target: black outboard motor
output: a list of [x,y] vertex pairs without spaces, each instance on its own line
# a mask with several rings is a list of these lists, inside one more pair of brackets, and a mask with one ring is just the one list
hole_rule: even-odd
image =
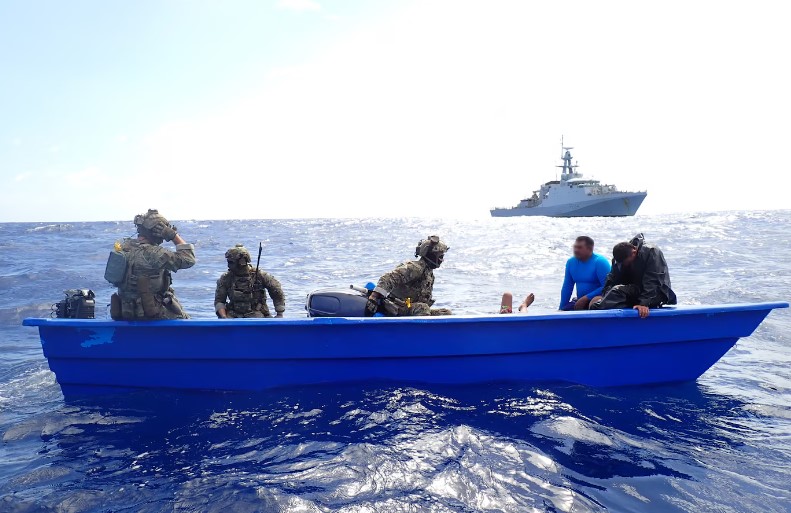
[[89,289],[71,289],[64,291],[66,298],[52,305],[53,315],[58,318],[85,319],[95,319],[95,295],[93,291]]
[[368,296],[370,292],[366,289],[353,286],[347,289],[322,289],[312,292],[307,296],[305,309],[307,310],[309,317],[364,317]]

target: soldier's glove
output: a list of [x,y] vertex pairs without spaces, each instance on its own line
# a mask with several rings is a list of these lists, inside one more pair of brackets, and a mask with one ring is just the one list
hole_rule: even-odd
[[368,298],[365,309],[365,317],[373,317],[378,311],[379,307],[379,303],[376,299]]
[[159,237],[167,241],[172,241],[175,237],[177,233],[176,227],[172,225],[168,225],[163,222],[160,222],[151,229],[151,231],[154,236]]

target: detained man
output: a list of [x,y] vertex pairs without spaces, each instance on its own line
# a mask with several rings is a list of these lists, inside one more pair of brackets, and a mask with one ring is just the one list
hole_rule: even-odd
[[590,309],[596,310],[634,308],[642,319],[648,317],[650,308],[658,308],[666,304],[672,305],[677,303],[677,298],[671,287],[669,272],[663,253],[658,247],[645,243],[643,234],[639,234],[630,241],[617,244],[613,249],[613,266],[605,284],[602,297],[591,304]]
[[[578,236],[573,246],[573,257],[569,258],[565,266],[565,275],[562,287],[559,309],[563,311],[580,310],[587,310],[593,299],[601,294],[611,267],[609,260],[603,256],[594,252],[594,240],[587,236]],[[572,299],[572,293],[576,287],[576,297]]]

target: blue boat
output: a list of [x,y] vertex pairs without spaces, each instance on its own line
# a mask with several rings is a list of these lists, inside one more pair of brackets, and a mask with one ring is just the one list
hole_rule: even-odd
[[254,391],[277,387],[345,382],[385,381],[452,384],[512,381],[525,382],[561,381],[601,387],[689,381],[697,379],[743,337],[748,337],[774,308],[788,308],[788,302],[710,306],[683,306],[653,310],[647,319],[639,319],[635,310],[564,312],[535,315],[459,316],[424,318],[340,318],[197,320],[119,322],[112,320],[28,318],[22,324],[38,327],[44,354],[66,397],[138,388],[229,391]]

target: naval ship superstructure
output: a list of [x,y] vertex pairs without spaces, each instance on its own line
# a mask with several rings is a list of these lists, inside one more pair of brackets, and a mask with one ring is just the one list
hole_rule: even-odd
[[522,200],[517,206],[509,208],[493,208],[490,213],[494,217],[530,216],[569,217],[583,217],[606,216],[611,217],[634,216],[647,195],[647,191],[633,192],[619,191],[616,186],[604,184],[597,180],[584,178],[582,174],[577,171],[578,165],[572,163],[571,147],[565,147],[561,141],[563,165],[557,167],[562,168],[560,179],[544,183],[531,197]]

